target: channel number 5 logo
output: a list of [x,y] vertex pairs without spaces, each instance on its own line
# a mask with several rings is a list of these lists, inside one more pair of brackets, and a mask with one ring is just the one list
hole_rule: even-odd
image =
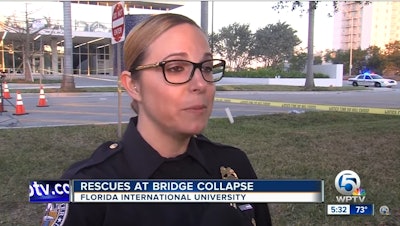
[[335,181],[335,186],[338,192],[343,195],[352,195],[354,190],[355,190],[360,187],[361,183],[360,178],[356,172],[349,170],[345,170],[343,171],[342,171],[336,176]]

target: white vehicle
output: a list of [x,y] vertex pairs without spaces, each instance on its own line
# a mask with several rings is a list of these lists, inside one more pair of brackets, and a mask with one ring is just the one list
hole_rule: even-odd
[[354,86],[362,86],[369,87],[367,86],[382,87],[392,87],[397,85],[397,81],[395,80],[390,79],[386,79],[381,76],[377,74],[360,74],[353,78],[349,78],[348,81]]

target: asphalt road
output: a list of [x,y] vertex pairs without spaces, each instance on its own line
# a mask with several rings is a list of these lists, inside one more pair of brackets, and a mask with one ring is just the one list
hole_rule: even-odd
[[[122,93],[121,98],[121,118],[118,117],[118,93],[46,93],[46,97],[49,107],[37,107],[39,98],[39,94],[33,94],[23,93],[22,95],[25,111],[29,114],[23,115],[14,115],[15,109],[12,105],[16,105],[16,95],[11,91],[23,88],[32,88],[31,85],[22,85],[13,83],[10,87],[12,99],[7,100],[3,100],[4,107],[7,112],[0,113],[0,128],[32,127],[51,126],[92,124],[104,124],[115,123],[119,121],[127,122],[134,114],[130,107],[130,98],[126,93]],[[370,90],[360,91],[332,92],[263,92],[231,91],[217,92],[216,98],[233,98],[276,102],[331,105],[350,106],[382,108],[392,108],[400,111],[400,89],[386,88],[374,88]],[[282,112],[293,112],[297,108],[270,107],[262,105],[229,103],[216,101],[214,106],[212,117],[227,117],[225,109],[229,108],[233,116],[267,114]],[[95,80],[86,78],[75,78],[76,87],[95,86],[116,86],[116,81],[112,79]],[[257,81],[247,80],[247,83],[243,81],[232,81],[244,84],[250,84]],[[59,87],[59,83],[52,85],[46,85],[46,87],[52,86]],[[225,80],[225,85],[230,81]]]

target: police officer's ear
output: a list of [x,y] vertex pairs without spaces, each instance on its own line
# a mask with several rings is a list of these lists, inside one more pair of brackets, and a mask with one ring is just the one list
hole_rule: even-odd
[[121,74],[120,78],[122,85],[128,93],[134,100],[139,101],[141,100],[141,96],[138,87],[139,87],[138,83],[139,82],[131,77],[131,72],[127,71],[123,71]]

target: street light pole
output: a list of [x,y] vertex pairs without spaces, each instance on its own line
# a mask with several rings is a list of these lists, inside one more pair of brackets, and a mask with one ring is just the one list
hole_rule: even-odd
[[208,1],[201,1],[201,27],[205,34],[208,36],[209,32],[208,34]]
[[1,42],[0,43],[2,47],[2,71],[5,72],[5,61],[4,57],[5,59],[4,48],[4,41],[8,32],[9,31],[4,31],[4,33],[1,39]]
[[13,67],[12,68],[14,76],[16,74],[15,59],[15,54],[14,41],[12,41],[12,65]]
[[214,32],[214,1],[212,1],[211,4],[212,4],[212,8],[211,23],[211,53],[214,54],[214,35],[215,37]]
[[353,15],[351,18],[351,22],[350,37],[350,52],[349,67],[349,77],[351,77],[352,63],[352,59],[353,43],[353,24],[354,26],[353,21]]
[[4,56],[5,58],[4,49],[4,42],[2,39],[0,43],[2,47],[2,51],[1,49],[2,53],[2,72],[5,72],[5,61]]

